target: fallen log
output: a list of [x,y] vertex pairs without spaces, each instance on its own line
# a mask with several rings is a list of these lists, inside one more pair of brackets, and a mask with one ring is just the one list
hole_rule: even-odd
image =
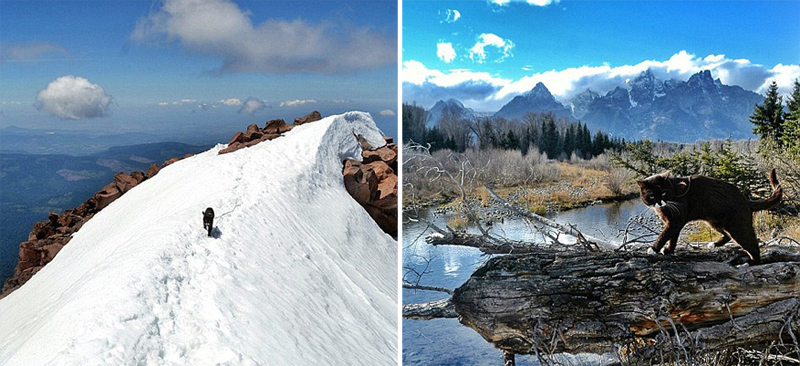
[[452,301],[461,323],[470,327],[506,354],[604,353],[617,352],[633,357],[649,357],[658,352],[676,352],[690,358],[690,353],[723,351],[741,347],[763,347],[775,342],[797,345],[796,335],[800,335],[800,247],[772,247],[762,250],[764,261],[763,265],[738,267],[729,264],[729,260],[737,255],[738,248],[730,246],[712,251],[684,250],[673,256],[649,255],[639,252],[541,252],[534,255],[509,255],[492,258],[474,272],[469,280],[455,291]]

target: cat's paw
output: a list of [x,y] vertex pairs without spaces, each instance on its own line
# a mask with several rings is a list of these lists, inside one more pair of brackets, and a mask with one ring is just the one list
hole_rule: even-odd
[[750,266],[750,264],[748,263],[742,263],[744,264],[740,264],[735,267],[737,268],[746,268]]
[[653,248],[648,248],[647,250],[647,254],[653,256],[657,255],[657,254]]
[[713,249],[717,247],[716,242],[710,242],[707,244],[707,248],[709,249]]

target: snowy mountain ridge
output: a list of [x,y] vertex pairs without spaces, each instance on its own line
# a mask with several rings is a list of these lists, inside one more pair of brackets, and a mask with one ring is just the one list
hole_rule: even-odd
[[[350,112],[293,128],[282,137],[228,154],[217,155],[224,145],[174,163],[106,207],[82,227],[58,256],[22,287],[0,301],[0,365],[161,365],[396,364],[397,350],[397,243],[382,231],[344,188],[341,162],[346,158],[361,159],[361,149],[353,134],[360,135],[375,147],[385,142],[368,113]],[[201,210],[212,206],[216,212],[214,239],[204,235]]]

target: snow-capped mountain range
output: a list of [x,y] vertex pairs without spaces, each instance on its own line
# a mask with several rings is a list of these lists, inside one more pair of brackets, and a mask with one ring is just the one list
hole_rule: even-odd
[[[23,286],[0,301],[0,365],[386,365],[397,364],[397,244],[346,191],[342,175],[342,160],[349,158],[361,160],[361,147],[353,134],[359,135],[372,146],[383,146],[384,140],[368,113],[351,112],[295,127],[284,136],[226,154],[218,154],[226,145],[221,144],[205,152],[171,164],[108,205],[77,231],[67,246]],[[202,225],[202,211],[211,206],[216,212],[214,237],[208,237]]]
[[[579,120],[585,123],[593,130],[601,130],[614,136],[632,139],[644,139],[691,142],[701,139],[730,137],[737,139],[753,137],[751,125],[748,118],[752,113],[754,105],[763,101],[763,96],[734,85],[723,85],[719,79],[713,79],[710,72],[705,70],[691,76],[687,81],[671,80],[661,80],[654,76],[650,70],[646,70],[633,80],[602,95],[589,89],[578,94],[565,103],[559,102],[542,82],[526,93],[515,97],[493,115],[509,119],[519,119],[528,113],[544,113],[551,112],[558,117],[574,121]],[[462,105],[456,101],[450,105]]]

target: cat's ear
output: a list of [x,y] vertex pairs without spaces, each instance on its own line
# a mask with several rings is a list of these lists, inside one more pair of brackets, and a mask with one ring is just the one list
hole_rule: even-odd
[[645,184],[643,181],[638,181],[636,182],[639,188],[644,188]]
[[669,178],[671,174],[671,171],[669,170],[666,171],[660,174],[661,176],[665,178]]

